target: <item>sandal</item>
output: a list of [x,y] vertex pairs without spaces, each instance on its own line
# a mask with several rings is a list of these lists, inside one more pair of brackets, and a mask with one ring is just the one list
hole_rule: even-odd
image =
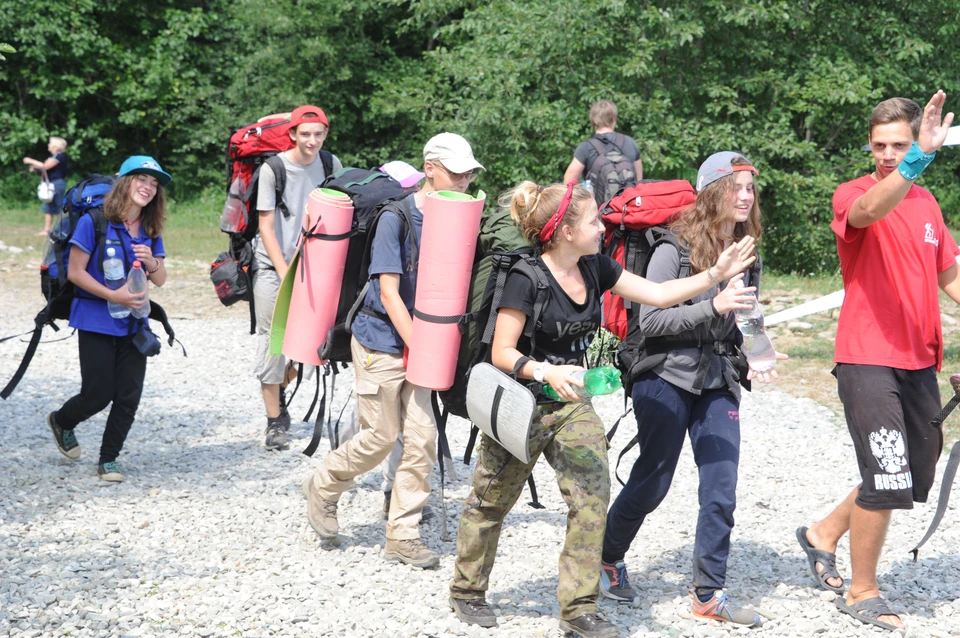
[[848,605],[843,597],[839,597],[835,599],[835,605],[840,611],[849,615],[864,623],[873,625],[889,631],[899,631],[903,629],[896,626],[879,620],[879,616],[890,615],[900,617],[889,608],[886,601],[880,597],[869,598],[854,604]]
[[[817,580],[820,587],[841,596],[845,592],[843,585],[835,587],[828,583],[829,578],[838,578],[843,581],[836,567],[836,554],[831,552],[814,548],[807,538],[808,527],[799,527],[796,531],[796,536],[801,547],[806,554],[811,572]],[[815,565],[819,562],[824,567],[818,572]]]

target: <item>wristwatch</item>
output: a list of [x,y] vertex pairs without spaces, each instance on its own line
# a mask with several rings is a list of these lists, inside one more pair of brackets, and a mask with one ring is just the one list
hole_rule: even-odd
[[546,362],[539,362],[533,370],[533,377],[535,381],[539,383],[543,383],[544,379]]

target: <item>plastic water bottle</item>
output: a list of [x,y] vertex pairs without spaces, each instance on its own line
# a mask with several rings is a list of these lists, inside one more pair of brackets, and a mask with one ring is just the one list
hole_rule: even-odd
[[[582,398],[611,394],[622,387],[620,370],[611,366],[602,366],[582,371],[573,374],[572,378],[579,381],[583,381],[584,387],[572,386],[576,393]],[[556,401],[564,401],[549,384],[544,384],[543,393],[548,397]]]
[[145,303],[143,307],[139,309],[131,309],[131,314],[136,318],[141,319],[149,316],[150,310],[148,296],[148,287],[146,275],[142,268],[142,263],[138,260],[133,262],[133,266],[130,271],[128,279],[128,290],[134,294],[143,294]]
[[[105,285],[112,290],[116,290],[124,286],[126,282],[123,263],[120,259],[116,257],[116,249],[111,247],[106,249],[107,258],[103,261],[104,279]],[[131,312],[130,308],[121,304],[108,301],[108,309],[112,317],[118,319],[126,318]]]
[[241,224],[243,220],[243,205],[241,201],[242,183],[239,177],[232,182],[228,191],[227,197],[221,217],[220,226],[222,231],[227,232],[237,232],[241,230]]
[[[743,336],[743,349],[750,368],[758,372],[772,369],[776,363],[776,356],[774,346],[765,331],[763,314],[755,295],[750,293],[751,300],[749,308],[735,310],[736,322]],[[744,287],[742,281],[738,281],[735,287],[740,288]]]
[[583,181],[583,188],[592,194],[595,192],[592,180],[588,179]]

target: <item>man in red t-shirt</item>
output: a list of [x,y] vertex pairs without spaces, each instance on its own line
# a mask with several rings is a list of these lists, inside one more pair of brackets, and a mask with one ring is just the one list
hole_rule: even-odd
[[833,196],[834,217],[830,227],[835,231],[846,293],[838,325],[834,371],[863,481],[825,519],[796,531],[819,586],[842,595],[844,582],[837,571],[835,551],[840,538],[850,530],[852,580],[848,592],[836,599],[836,607],[862,621],[891,630],[905,626],[879,595],[876,569],[893,509],[912,509],[914,502],[926,502],[943,442],[942,430],[928,423],[941,409],[936,373],[940,369],[943,353],[938,287],[960,304],[960,282],[956,258],[960,251],[948,232],[935,197],[914,182],[944,142],[954,114],[941,115],[946,95],[939,90],[923,110],[912,100],[896,97],[880,103],[871,114],[869,140],[876,167],[874,173],[841,185]]

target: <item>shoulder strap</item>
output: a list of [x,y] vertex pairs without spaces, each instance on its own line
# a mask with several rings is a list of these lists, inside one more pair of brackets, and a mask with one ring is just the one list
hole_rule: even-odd
[[588,140],[591,145],[597,152],[597,157],[593,159],[587,169],[588,174],[592,171],[593,167],[601,158],[605,156],[606,148],[603,140],[595,135]]
[[624,135],[620,133],[616,133],[614,140],[610,143],[613,145],[623,154],[623,149],[625,145],[626,140]]
[[331,176],[333,172],[333,155],[331,152],[320,149],[319,154],[324,172],[324,177],[325,179]]
[[529,338],[531,354],[534,350],[537,329],[540,325],[540,318],[546,302],[547,292],[549,288],[549,282],[537,259],[537,255],[524,255],[520,261],[515,265],[518,271],[523,273],[534,283],[536,290],[533,312],[522,333]]
[[290,213],[283,199],[286,182],[286,170],[282,159],[279,154],[268,157],[265,162],[273,171],[275,178],[275,210],[280,210],[285,218],[289,217]]

